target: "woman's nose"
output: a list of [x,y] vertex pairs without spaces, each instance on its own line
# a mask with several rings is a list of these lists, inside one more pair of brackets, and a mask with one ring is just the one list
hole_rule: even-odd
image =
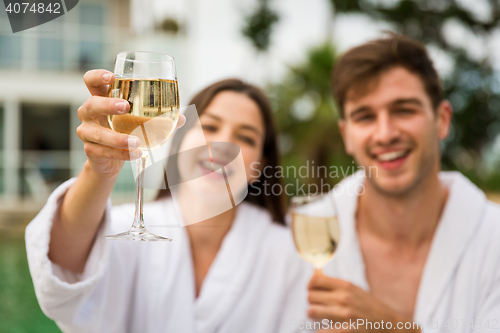
[[208,138],[207,139],[208,142],[234,142],[234,141],[231,129],[227,128],[223,128],[221,129],[215,133],[210,134]]
[[212,134],[207,140],[213,157],[215,159],[221,159],[225,160],[234,155],[235,146],[238,150],[238,146],[235,144],[231,130],[226,128],[227,129],[222,129],[217,132]]

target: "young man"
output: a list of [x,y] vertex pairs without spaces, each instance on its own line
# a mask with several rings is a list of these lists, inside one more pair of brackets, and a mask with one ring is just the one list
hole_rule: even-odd
[[346,150],[365,171],[343,181],[335,192],[342,232],[339,249],[322,274],[317,272],[309,283],[310,318],[323,323],[322,328],[336,328],[340,331],[363,332],[385,332],[402,330],[409,332],[495,332],[500,330],[500,207],[487,201],[483,192],[458,172],[440,172],[440,143],[449,135],[452,113],[450,102],[444,100],[441,82],[423,45],[396,34],[387,38],[376,40],[350,50],[338,60],[333,76],[333,90],[342,116],[339,123]]

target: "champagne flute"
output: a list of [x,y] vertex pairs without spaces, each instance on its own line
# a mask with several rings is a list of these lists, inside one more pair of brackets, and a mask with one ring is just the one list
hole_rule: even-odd
[[316,270],[321,270],[332,257],[337,247],[340,237],[340,231],[336,208],[333,196],[333,193],[321,194],[292,197],[291,202],[290,210],[292,218],[292,229],[295,245],[301,257],[306,261],[312,264]]
[[144,172],[148,156],[152,159],[152,151],[158,148],[168,140],[175,130],[179,116],[179,98],[174,59],[170,55],[153,52],[132,51],[119,53],[116,57],[114,69],[115,79],[114,84],[110,85],[108,97],[121,98],[127,100],[130,105],[129,113],[122,115],[108,115],[109,126],[113,131],[135,136],[140,139],[141,158],[136,160],[137,166],[137,186],[135,215],[131,230],[115,235],[105,237],[108,239],[152,241],[170,241],[170,239],[148,232],[145,227],[143,217],[143,190]]

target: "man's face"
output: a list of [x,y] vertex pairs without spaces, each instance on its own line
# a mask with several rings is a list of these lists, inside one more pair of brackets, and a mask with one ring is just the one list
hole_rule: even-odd
[[442,102],[435,112],[420,77],[401,67],[396,67],[383,73],[365,95],[358,96],[352,91],[355,87],[348,92],[344,107],[345,119],[339,122],[347,153],[354,157],[358,165],[365,168],[371,185],[380,193],[393,196],[407,194],[433,172],[438,173],[440,164],[440,141],[448,136],[451,118],[451,105],[446,101]]

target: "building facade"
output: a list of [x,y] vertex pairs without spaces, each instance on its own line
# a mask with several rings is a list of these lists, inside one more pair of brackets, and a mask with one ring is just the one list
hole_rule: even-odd
[[[53,189],[63,181],[79,173],[85,160],[82,144],[75,131],[79,124],[77,109],[89,96],[82,79],[83,73],[90,68],[103,68],[112,69],[115,54],[124,49],[125,42],[131,39],[129,2],[122,0],[109,0],[105,1],[83,0],[69,12],[55,20],[34,28],[13,34],[4,10],[0,12],[0,184],[1,202],[8,205],[21,202],[44,202]],[[124,172],[117,185],[117,192],[134,192],[134,182],[130,172]]]

